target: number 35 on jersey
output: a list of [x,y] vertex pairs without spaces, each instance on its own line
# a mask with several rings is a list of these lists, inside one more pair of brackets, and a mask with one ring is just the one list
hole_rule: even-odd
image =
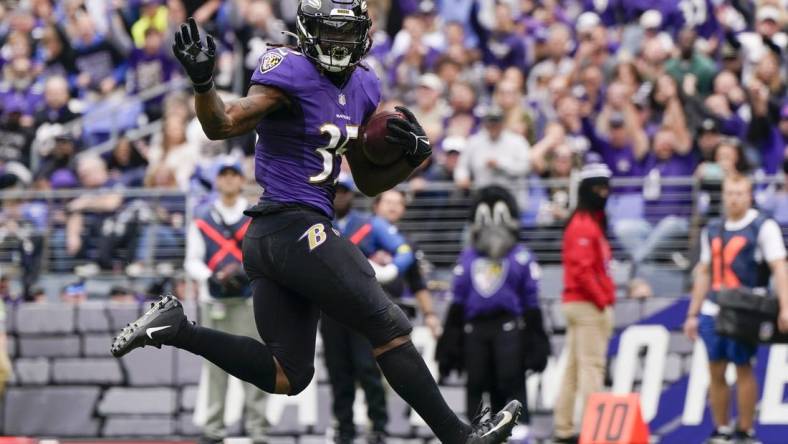
[[343,135],[341,129],[336,125],[332,123],[326,123],[320,127],[321,134],[328,135],[330,139],[327,145],[316,149],[317,155],[321,156],[323,161],[323,169],[318,173],[309,177],[309,182],[313,184],[321,183],[332,177],[334,166],[334,158],[342,156],[346,151],[347,145],[350,141],[358,138],[359,134],[359,127],[354,125],[345,125],[346,134]]

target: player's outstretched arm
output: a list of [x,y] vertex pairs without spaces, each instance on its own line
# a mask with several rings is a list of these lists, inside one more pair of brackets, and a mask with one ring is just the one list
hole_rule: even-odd
[[195,91],[195,103],[196,113],[206,135],[212,140],[229,138],[243,134],[252,130],[262,117],[288,101],[285,94],[275,88],[258,85],[253,86],[245,97],[225,104],[214,89],[213,74],[215,65],[216,51],[215,42],[210,35],[206,36],[206,46],[202,44],[196,22],[191,16],[186,23],[182,24],[174,36],[173,53],[181,64],[192,83]]
[[404,107],[396,107],[397,111],[401,112],[405,118],[390,118],[387,123],[388,133],[386,139],[389,143],[402,147],[404,154],[402,158],[393,164],[383,167],[375,165],[369,161],[358,146],[354,149],[348,150],[346,155],[356,184],[360,191],[368,196],[374,196],[390,189],[409,177],[432,153],[429,141],[424,131],[411,111]]
[[279,107],[287,103],[286,95],[276,88],[262,85],[251,85],[246,97],[230,101],[225,104],[213,88],[204,93],[196,93],[195,98],[195,111],[205,133],[211,140],[225,139],[241,135],[253,130],[262,118]]

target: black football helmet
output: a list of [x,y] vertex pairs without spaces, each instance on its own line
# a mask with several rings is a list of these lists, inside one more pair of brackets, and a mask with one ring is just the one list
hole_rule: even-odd
[[368,13],[366,0],[301,0],[298,10],[296,26],[299,46],[306,57],[328,72],[342,73],[357,65],[370,49],[371,41],[369,33],[371,26],[371,20]]

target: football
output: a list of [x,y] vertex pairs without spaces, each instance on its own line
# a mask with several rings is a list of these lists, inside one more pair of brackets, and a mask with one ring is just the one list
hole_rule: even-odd
[[366,123],[361,129],[362,138],[361,139],[363,152],[367,159],[372,163],[379,166],[387,166],[392,164],[399,160],[403,155],[403,151],[401,147],[388,143],[385,139],[388,133],[387,124],[388,119],[393,118],[404,118],[402,113],[384,110],[375,113]]

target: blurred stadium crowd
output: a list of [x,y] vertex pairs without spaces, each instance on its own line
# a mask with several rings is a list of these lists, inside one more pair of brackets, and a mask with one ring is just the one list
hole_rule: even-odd
[[[487,184],[501,184],[515,191],[527,226],[560,226],[569,215],[572,202],[570,177],[589,160],[606,162],[617,179],[627,179],[611,201],[611,228],[633,262],[644,261],[662,239],[690,234],[692,214],[714,211],[714,198],[703,200],[691,191],[735,171],[763,177],[783,174],[788,143],[788,96],[786,92],[788,8],[785,0],[692,0],[647,2],[638,0],[369,0],[374,45],[366,61],[383,81],[385,107],[404,102],[417,115],[437,149],[435,155],[408,183],[412,194],[450,200]],[[20,253],[11,257],[25,269],[24,290],[30,298],[44,241],[64,245],[65,255],[88,264],[81,274],[105,269],[137,274],[153,243],[182,247],[187,206],[184,192],[208,191],[217,159],[230,154],[252,162],[255,134],[227,141],[208,141],[194,116],[188,88],[170,50],[173,29],[190,15],[221,44],[216,85],[228,96],[243,95],[261,54],[272,44],[294,43],[282,31],[293,30],[297,2],[286,0],[23,0],[0,3],[0,187],[4,190],[82,190],[63,198],[1,199],[0,238],[20,240]],[[758,204],[788,224],[788,200],[779,179],[759,188]],[[51,262],[50,270],[71,272],[72,262]],[[157,220],[153,231],[134,222]],[[159,196],[145,200],[146,191]]]

